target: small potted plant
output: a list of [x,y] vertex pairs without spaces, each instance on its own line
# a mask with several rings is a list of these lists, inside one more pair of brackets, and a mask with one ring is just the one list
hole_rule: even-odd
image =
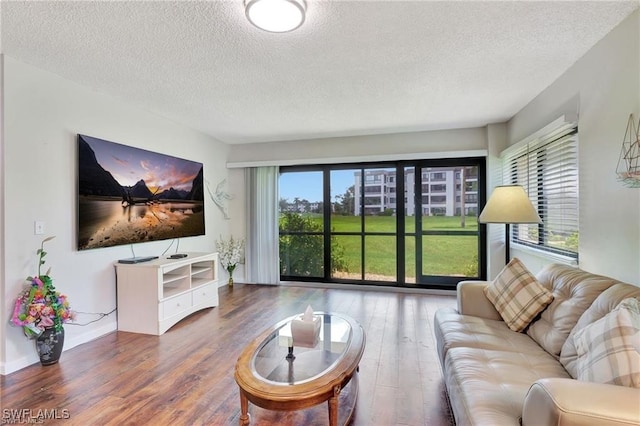
[[13,325],[22,327],[24,333],[28,338],[36,340],[36,348],[42,365],[49,365],[57,363],[61,354],[64,341],[64,331],[63,324],[73,320],[75,314],[71,310],[66,296],[55,289],[53,285],[49,269],[45,274],[41,274],[41,268],[45,261],[44,243],[54,238],[53,236],[44,239],[41,244],[41,248],[36,251],[39,259],[38,274],[34,277],[28,276],[27,281],[27,287],[23,290],[15,301],[13,314],[10,321]]
[[233,288],[233,273],[238,263],[242,261],[244,253],[244,240],[240,240],[234,239],[232,235],[229,240],[226,241],[222,239],[216,242],[216,244],[219,255],[220,262],[223,267],[229,274],[228,286]]

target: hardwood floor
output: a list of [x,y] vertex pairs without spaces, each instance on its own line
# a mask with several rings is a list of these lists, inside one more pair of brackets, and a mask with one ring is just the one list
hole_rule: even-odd
[[[6,423],[10,410],[29,410],[35,416],[40,409],[66,419],[44,420],[44,424],[85,425],[237,425],[240,413],[240,400],[233,374],[236,359],[248,343],[264,329],[282,319],[303,311],[309,303],[316,310],[342,312],[356,319],[365,329],[367,339],[365,352],[360,364],[358,401],[352,425],[454,425],[436,352],[432,328],[434,312],[441,306],[455,306],[455,298],[451,296],[280,286],[237,285],[232,289],[220,288],[220,306],[193,314],[161,336],[116,332],[64,352],[58,364],[46,367],[34,365],[0,378],[0,395],[2,423]],[[327,424],[327,408],[324,404],[300,413],[279,413],[277,424]],[[251,424],[272,424],[273,416],[264,423],[255,416]]]

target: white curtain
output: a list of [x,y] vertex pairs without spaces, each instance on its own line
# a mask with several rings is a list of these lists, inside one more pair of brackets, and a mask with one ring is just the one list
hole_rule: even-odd
[[278,184],[279,170],[277,166],[270,166],[266,167],[247,168],[245,173],[248,219],[247,217],[246,250],[246,263],[247,281],[251,283],[266,284],[279,284],[279,240],[278,217]]

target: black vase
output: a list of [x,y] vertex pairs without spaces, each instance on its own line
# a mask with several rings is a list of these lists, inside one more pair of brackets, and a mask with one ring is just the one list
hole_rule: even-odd
[[36,339],[36,349],[39,356],[41,364],[44,366],[55,364],[57,363],[62,353],[64,341],[64,329],[57,331],[52,327],[44,330]]

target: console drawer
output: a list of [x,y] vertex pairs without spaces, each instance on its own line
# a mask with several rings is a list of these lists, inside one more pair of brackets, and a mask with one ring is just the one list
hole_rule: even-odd
[[193,306],[197,306],[208,303],[209,305],[216,304],[217,306],[217,287],[214,283],[203,286],[197,288],[192,291],[192,302]]
[[190,292],[183,294],[164,301],[161,304],[160,320],[166,319],[171,317],[191,308],[192,305],[191,294]]

